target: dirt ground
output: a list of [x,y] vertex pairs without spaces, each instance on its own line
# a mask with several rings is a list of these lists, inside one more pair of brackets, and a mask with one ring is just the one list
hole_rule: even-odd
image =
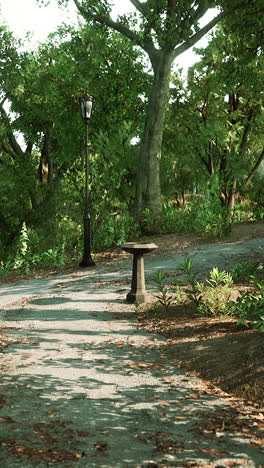
[[241,325],[237,326],[236,320],[228,319],[211,319],[195,315],[194,309],[187,305],[171,306],[167,314],[163,309],[159,312],[147,311],[138,315],[139,326],[153,332],[160,333],[167,338],[163,350],[176,367],[182,368],[192,372],[228,393],[257,404],[262,407],[264,403],[264,333],[250,330]]
[[[179,305],[172,305],[166,314],[164,310],[154,311],[150,309],[139,312],[138,316],[139,326],[163,335],[167,338],[164,347],[169,359],[177,366],[193,372],[212,384],[247,401],[256,403],[260,406],[264,406],[264,334],[244,327],[236,325],[236,319],[210,319],[196,315],[193,307],[189,303]],[[159,245],[158,256],[174,252],[181,248],[204,243],[212,243],[248,240],[252,238],[264,237],[264,222],[236,224],[227,239],[215,242],[208,240],[196,234],[173,234],[161,236],[156,236],[146,239]],[[96,263],[112,264],[123,260],[127,255],[118,248],[96,253]],[[41,270],[27,277],[39,277],[48,276],[58,273],[70,273],[76,271],[76,263],[64,269],[51,269]],[[21,274],[13,274],[6,278],[1,278],[0,282],[18,281],[26,277]],[[8,344],[4,334],[4,330],[0,330],[0,350]]]
[[[172,305],[166,314],[164,309],[157,312],[146,310],[138,315],[140,326],[151,331],[162,334],[167,338],[165,347],[168,359],[173,360],[176,367],[184,368],[195,373],[212,384],[247,401],[264,406],[264,333],[248,329],[242,325],[238,326],[235,319],[217,319],[199,316],[191,304]],[[179,243],[185,242],[186,247],[200,243],[205,243],[204,238],[190,234],[180,234],[175,242],[175,236],[169,235],[151,239],[160,246],[158,254],[176,251]],[[235,225],[230,235],[225,239],[217,242],[243,241],[253,238],[264,237],[264,223],[243,223]],[[234,284],[234,288],[241,289],[241,284]]]

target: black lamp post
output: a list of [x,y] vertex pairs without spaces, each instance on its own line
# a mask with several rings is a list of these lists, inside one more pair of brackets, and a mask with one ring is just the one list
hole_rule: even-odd
[[90,207],[89,184],[89,123],[91,116],[93,101],[93,97],[88,95],[84,95],[79,98],[80,105],[81,109],[81,113],[85,123],[86,131],[86,135],[85,168],[85,199],[84,204],[83,227],[83,233],[84,247],[83,258],[79,265],[81,267],[87,267],[94,266],[95,264],[91,256],[91,236],[90,213]]

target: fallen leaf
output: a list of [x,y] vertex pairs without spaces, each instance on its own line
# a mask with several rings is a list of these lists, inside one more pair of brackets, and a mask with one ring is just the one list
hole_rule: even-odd
[[91,435],[91,433],[86,431],[77,431],[77,434],[81,437],[87,437]]
[[169,383],[167,384],[172,383],[174,382],[173,379],[166,377],[165,376],[162,380],[166,383]]
[[196,393],[188,393],[189,396],[193,398],[198,398],[200,395]]
[[100,451],[106,451],[108,448],[108,444],[106,443],[101,442],[97,442],[95,443],[94,444],[95,450]]
[[203,449],[199,449],[204,453],[209,454],[213,456],[217,456],[228,455],[230,454],[226,452],[222,452],[214,448],[201,448]]
[[246,465],[248,460],[244,459],[237,459],[234,461],[228,461],[224,462],[224,465],[228,467],[233,467],[244,466],[245,463]]
[[10,424],[13,423],[20,424],[18,423],[10,417],[8,416],[2,416],[4,417],[0,417],[0,423],[3,422],[1,423],[6,423]]

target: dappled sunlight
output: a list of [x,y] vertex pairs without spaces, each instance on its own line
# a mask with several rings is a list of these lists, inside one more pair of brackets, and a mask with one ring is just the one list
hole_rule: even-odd
[[[89,463],[100,464],[103,459],[106,466],[120,466],[127,463],[140,463],[151,460],[173,462],[173,466],[179,466],[197,459],[202,463],[211,458],[220,463],[223,457],[231,456],[233,460],[247,460],[245,453],[251,452],[246,437],[228,432],[229,445],[222,447],[223,437],[215,438],[208,425],[204,434],[200,422],[204,419],[212,422],[221,409],[226,419],[238,418],[236,410],[229,406],[225,398],[192,389],[192,378],[181,377],[179,381],[163,377],[170,370],[169,366],[154,382],[148,381],[157,370],[145,367],[138,372],[135,368],[129,379],[114,386],[108,382],[103,382],[101,378],[84,377],[76,378],[75,382],[65,376],[56,377],[50,374],[30,376],[22,373],[18,376],[4,378],[2,389],[6,394],[9,402],[16,401],[19,394],[19,407],[8,408],[8,417],[4,406],[1,412],[2,427],[7,431],[1,437],[4,448],[9,452],[30,459],[35,463],[45,460],[49,451],[49,461],[56,461],[59,453],[65,462],[71,454],[73,465],[83,459],[83,467]],[[115,360],[111,352],[106,366]],[[23,447],[19,454],[17,447]],[[232,445],[232,439],[237,443]]]
[[[244,414],[239,401],[200,380],[196,375],[177,367],[177,349],[198,359],[210,350],[212,339],[201,339],[198,320],[195,327],[188,315],[183,318],[180,306],[172,316],[178,336],[188,336],[188,341],[173,343],[173,336],[165,338],[155,333],[155,328],[149,332],[143,329],[143,322],[137,320],[135,306],[125,302],[126,293],[130,286],[128,272],[132,265],[123,263],[122,275],[100,269],[100,273],[85,273],[23,284],[3,288],[3,298],[12,299],[4,311],[3,319],[12,342],[3,355],[1,391],[4,396],[0,401],[0,437],[5,457],[9,457],[12,463],[22,463],[28,468],[42,464],[57,463],[67,467],[147,466],[152,464],[160,466],[211,466],[258,466],[261,459],[260,433],[254,419],[256,413]],[[178,255],[163,261],[158,256],[146,261],[146,276],[149,280],[152,273],[162,265],[173,276],[183,256]],[[212,252],[198,248],[192,254],[193,261],[202,266],[201,259],[207,251],[207,261]],[[221,344],[221,335],[227,325],[224,321],[216,327],[219,335],[213,342]],[[221,258],[232,254],[218,247]],[[214,325],[208,320],[208,334]]]

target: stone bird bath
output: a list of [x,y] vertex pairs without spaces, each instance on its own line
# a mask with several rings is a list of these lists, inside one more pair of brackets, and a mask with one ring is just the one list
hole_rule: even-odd
[[143,255],[151,252],[158,247],[152,243],[144,243],[128,242],[120,246],[121,249],[129,253],[133,254],[133,261],[132,280],[131,289],[126,298],[127,302],[132,303],[136,302],[140,303],[144,303],[148,300],[149,296],[146,291],[145,286],[144,261]]

